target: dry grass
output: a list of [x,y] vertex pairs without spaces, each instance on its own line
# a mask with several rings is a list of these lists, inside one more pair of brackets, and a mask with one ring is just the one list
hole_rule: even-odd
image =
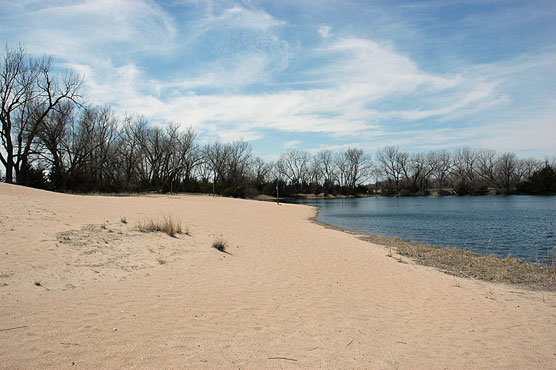
[[167,234],[172,237],[176,237],[177,234],[181,234],[183,233],[188,234],[188,231],[183,229],[180,221],[176,220],[171,216],[164,216],[159,219],[152,219],[142,222],[138,223],[138,229],[143,232],[163,232]]
[[227,253],[226,250],[228,247],[228,245],[226,241],[221,237],[217,238],[213,241],[212,247],[220,251],[220,252],[224,252]]
[[361,239],[372,243],[394,248],[399,255],[406,256],[423,265],[434,267],[454,276],[524,285],[532,288],[552,290],[556,290],[556,270],[548,267],[526,262],[509,256],[503,260],[492,255],[486,256],[468,251],[448,247],[442,248],[436,246],[406,241],[399,238],[389,238],[369,235],[361,237]]

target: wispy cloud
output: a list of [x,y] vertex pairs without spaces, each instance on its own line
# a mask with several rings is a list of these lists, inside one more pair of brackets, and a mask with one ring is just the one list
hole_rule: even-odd
[[[492,8],[505,10],[495,14],[461,13],[456,20],[440,17],[447,8],[463,6],[465,11],[485,3],[472,1],[404,2],[392,7],[388,2],[374,4],[372,9],[345,2],[334,4],[285,2],[280,6],[268,6],[260,1],[175,0],[164,2],[145,0],[20,1],[16,3],[0,0],[0,21],[5,25],[1,39],[13,44],[21,40],[32,54],[53,54],[56,64],[73,68],[86,77],[86,97],[95,104],[112,104],[118,112],[138,112],[160,123],[171,121],[194,127],[205,139],[266,141],[269,131],[292,135],[280,141],[285,147],[304,146],[312,150],[323,147],[340,148],[355,144],[374,146],[394,144],[420,149],[492,143],[499,148],[514,146],[530,153],[535,145],[519,143],[518,136],[539,144],[537,150],[556,154],[548,143],[554,136],[554,109],[551,104],[556,84],[556,37],[533,35],[538,49],[521,53],[506,47],[505,54],[471,55],[461,58],[458,50],[439,41],[452,24],[466,25],[449,36],[451,40],[464,39],[474,41],[483,31],[489,43],[499,29],[507,30],[507,20],[519,16],[501,1],[492,1]],[[428,29],[407,15],[416,12],[435,24]],[[530,6],[524,5],[528,19],[547,19]],[[435,48],[435,56],[446,57],[440,61],[432,60],[417,49]],[[360,14],[380,14],[379,10],[387,14],[376,21]],[[404,37],[419,44],[408,46],[399,40]],[[391,37],[385,30],[402,30]],[[526,122],[529,132],[522,128],[518,122]],[[445,33],[431,35],[437,28]],[[510,131],[504,135],[505,121]],[[489,27],[493,19],[501,21]],[[327,137],[324,145],[318,138]]]
[[214,21],[226,26],[249,29],[253,29],[259,31],[264,31],[274,27],[280,26],[285,24],[285,21],[276,19],[263,10],[251,10],[239,6],[235,6],[223,10],[221,14],[214,19]]
[[299,146],[301,143],[301,141],[297,140],[290,140],[292,141],[288,141],[283,144],[285,148],[291,148]]

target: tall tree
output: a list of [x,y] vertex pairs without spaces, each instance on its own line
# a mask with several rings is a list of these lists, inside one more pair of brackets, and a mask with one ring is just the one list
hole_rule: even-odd
[[66,101],[77,102],[82,79],[74,72],[68,69],[57,76],[52,71],[52,59],[48,57],[37,59],[28,56],[22,46],[12,49],[6,46],[0,57],[0,121],[2,125],[0,135],[3,149],[5,153],[0,152],[0,160],[6,170],[6,182],[11,183],[14,179],[14,171],[18,183],[25,184],[27,180],[26,176],[30,163],[30,157],[33,152],[33,146],[46,118],[53,110],[57,109]]
[[371,160],[370,156],[364,154],[364,150],[357,148],[350,148],[343,154],[346,160],[347,166],[345,173],[346,179],[346,185],[353,191],[362,182],[368,179],[370,175],[371,165]]
[[406,166],[407,157],[408,157],[407,153],[401,152],[397,146],[388,146],[377,151],[376,157],[378,161],[379,169],[382,174],[387,180],[389,182],[394,185],[394,190],[399,193],[402,175]]

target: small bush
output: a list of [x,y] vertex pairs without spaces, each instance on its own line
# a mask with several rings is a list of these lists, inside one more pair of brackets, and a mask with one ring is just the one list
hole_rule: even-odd
[[165,216],[161,219],[155,220],[152,219],[138,224],[139,230],[143,232],[164,232],[170,236],[174,237],[178,234],[184,233],[181,224],[181,223],[170,216]]

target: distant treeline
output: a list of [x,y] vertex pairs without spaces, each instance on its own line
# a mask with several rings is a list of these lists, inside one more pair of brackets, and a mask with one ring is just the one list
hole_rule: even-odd
[[22,47],[11,49],[7,47],[0,57],[0,119],[2,124],[0,158],[4,171],[0,175],[5,182],[67,192],[190,192],[213,193],[238,197],[251,197],[259,194],[276,195],[277,187],[281,197],[302,194],[349,195],[380,193],[386,195],[424,195],[434,191],[440,194],[484,194],[494,191],[501,194],[556,194],[556,160],[518,159],[514,153],[497,153],[493,150],[462,147],[451,152],[444,150],[421,153],[407,153],[394,146],[379,149],[374,156],[359,148],[351,148],[339,153],[323,150],[313,155],[303,150],[287,150],[276,162],[266,162],[253,154],[251,146],[246,142],[200,144],[193,129],[181,129],[179,125],[155,126],[142,116],[130,115],[118,118],[109,107],[88,106],[80,94],[82,79],[73,71],[53,71],[50,58],[35,59],[27,56]]

